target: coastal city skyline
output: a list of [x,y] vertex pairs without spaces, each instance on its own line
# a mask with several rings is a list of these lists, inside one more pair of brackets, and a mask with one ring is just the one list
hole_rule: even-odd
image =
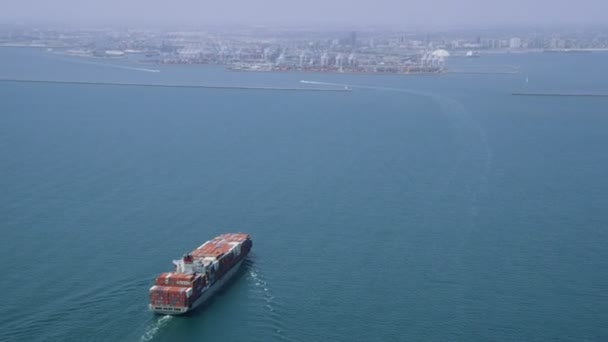
[[[531,29],[475,30],[451,30],[341,29],[302,28],[298,29],[257,27],[193,28],[158,29],[132,28],[82,29],[54,28],[38,28],[6,25],[0,28],[0,47],[32,47],[45,48],[48,53],[87,57],[118,59],[123,58],[146,64],[177,64],[224,65],[228,70],[245,71],[300,71],[354,73],[389,73],[400,74],[441,73],[447,71],[446,60],[452,57],[479,57],[486,54],[549,52],[560,53],[608,51],[608,29]],[[507,70],[503,72],[513,73],[517,70]]]

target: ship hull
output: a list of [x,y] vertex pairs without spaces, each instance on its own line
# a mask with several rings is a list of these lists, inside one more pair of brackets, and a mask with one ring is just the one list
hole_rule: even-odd
[[210,299],[213,295],[219,291],[235,276],[242,265],[244,258],[243,258],[219,279],[209,286],[191,306],[183,308],[177,307],[169,307],[165,308],[156,306],[149,304],[150,310],[157,314],[166,315],[181,315],[194,310],[201,306]]

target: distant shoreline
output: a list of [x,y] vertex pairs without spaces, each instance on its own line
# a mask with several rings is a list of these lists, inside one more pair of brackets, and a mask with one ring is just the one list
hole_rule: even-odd
[[[228,67],[224,67],[225,71],[239,73],[239,72],[246,73],[267,73],[290,74],[294,74],[298,73],[303,74],[321,74],[354,75],[372,75],[405,76],[440,76],[450,72],[445,71],[433,72],[414,72],[408,73],[386,72],[355,72],[353,71],[343,72],[331,70],[332,71],[302,70],[258,70],[232,69]],[[158,64],[161,65],[166,65],[164,64]]]

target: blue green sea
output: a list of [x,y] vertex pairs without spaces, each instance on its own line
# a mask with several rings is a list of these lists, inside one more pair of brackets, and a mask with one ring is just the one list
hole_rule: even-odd
[[[1,48],[0,75],[2,79],[235,86],[302,87],[301,80],[348,85],[352,92],[303,92],[0,82],[0,248],[1,292],[0,341],[607,341],[608,333],[608,97],[512,97],[514,91],[608,93],[608,54],[505,54],[447,61],[454,70],[518,66],[519,74],[448,74],[437,76],[415,76],[226,72],[222,67],[142,65],[129,60],[90,59],[62,56],[35,49]],[[172,269],[171,261],[222,232],[249,232],[254,242],[252,254],[234,282],[202,309],[183,317],[156,316],[147,310],[148,290],[157,274]]]

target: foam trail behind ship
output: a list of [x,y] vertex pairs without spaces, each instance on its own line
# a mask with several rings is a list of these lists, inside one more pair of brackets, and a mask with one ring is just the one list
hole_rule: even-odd
[[[157,69],[152,69],[140,67],[136,67],[124,65],[109,63],[104,63],[92,61],[83,60],[75,59],[79,57],[67,58],[58,57],[57,59],[74,63],[83,64],[94,65],[98,66],[116,68],[120,69],[137,71],[153,73],[158,73],[161,71]],[[81,58],[87,58],[85,57],[80,57]]]
[[161,71],[157,69],[142,68],[140,67],[135,67],[123,65],[108,63],[93,62],[85,61],[79,61],[75,63],[80,63],[94,65],[105,67],[109,67],[127,70],[139,71],[144,72],[157,73]]
[[140,341],[143,342],[151,341],[158,333],[161,329],[169,323],[175,316],[170,315],[166,315],[161,317],[153,319],[155,321],[148,325],[143,335],[141,336]]
[[[399,88],[336,83],[302,80],[299,83],[333,86],[340,87],[348,87],[352,89],[362,89],[399,92],[427,97],[436,102],[440,107],[442,112],[448,120],[452,122],[453,127],[464,140],[461,142],[466,153],[470,153],[481,155],[482,163],[478,167],[479,176],[476,183],[470,185],[469,207],[469,223],[464,235],[466,237],[461,244],[460,248],[464,248],[464,244],[473,233],[476,228],[476,223],[479,212],[479,196],[485,189],[492,166],[493,158],[493,153],[488,142],[487,135],[484,129],[479,122],[473,118],[466,108],[457,100],[433,93],[405,88]],[[456,168],[462,167],[462,165],[453,165],[452,175],[447,178],[452,178]],[[475,148],[478,144],[480,148]]]
[[323,85],[343,88],[346,87],[353,89],[358,89],[379,90],[390,91],[403,92],[411,94],[419,95],[424,96],[434,96],[431,94],[427,93],[405,88],[396,88],[376,86],[359,85],[355,84],[336,83],[315,81],[301,80],[300,83],[306,84]]
[[330,83],[326,82],[322,82],[305,80],[300,80],[300,83],[306,84],[325,85],[335,86],[342,87],[347,86],[346,84]]
[[264,332],[265,336],[272,335],[274,340],[281,341],[295,341],[283,334],[287,329],[283,317],[283,308],[274,295],[261,271],[252,265],[248,272],[248,277],[253,284],[251,288],[254,297],[260,300],[262,305],[267,312],[267,315],[261,316],[256,318],[260,319],[259,326],[265,329],[271,329],[270,335],[267,331]]

